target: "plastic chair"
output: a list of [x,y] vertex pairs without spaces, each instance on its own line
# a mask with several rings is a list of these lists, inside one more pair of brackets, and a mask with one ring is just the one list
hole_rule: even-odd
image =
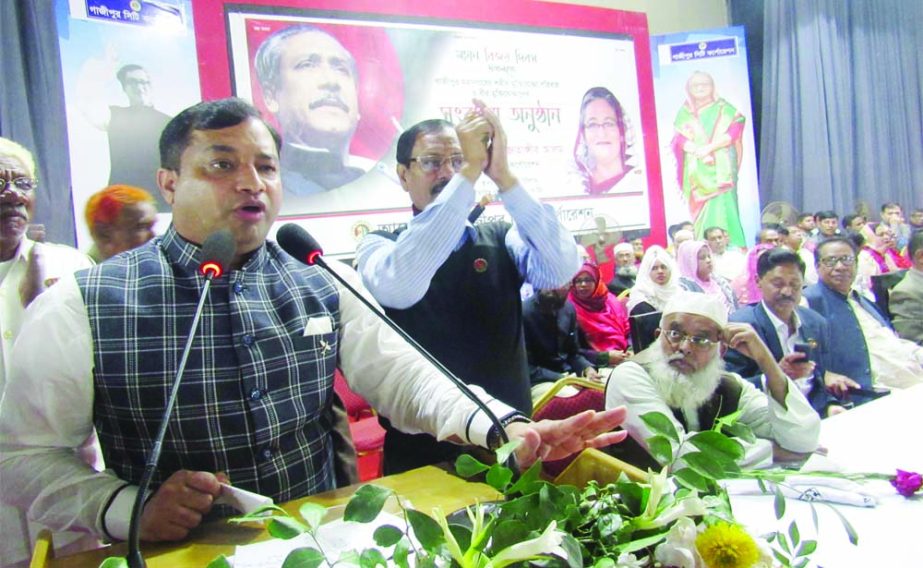
[[590,480],[594,480],[603,485],[617,481],[621,473],[625,473],[628,478],[634,481],[644,481],[648,478],[645,472],[634,466],[596,449],[590,448],[584,450],[554,479],[554,483],[572,485],[582,489]]
[[[586,410],[605,410],[605,388],[603,384],[571,376],[563,378],[557,381],[554,386],[535,403],[532,418],[537,421],[547,419],[558,420],[568,418]],[[543,463],[543,473],[547,476],[553,478],[559,474],[574,460],[576,456],[570,456],[559,460],[554,460]],[[572,396],[559,396],[560,391],[567,387],[575,388],[578,392]]]
[[54,559],[54,550],[52,532],[47,529],[41,529],[38,534],[33,548],[33,552],[29,566],[29,568],[43,568],[49,565],[49,560]]

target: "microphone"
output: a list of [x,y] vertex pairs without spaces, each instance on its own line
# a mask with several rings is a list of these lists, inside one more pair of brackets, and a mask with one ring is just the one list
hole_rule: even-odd
[[178,395],[178,391],[199,322],[210,288],[212,280],[221,276],[232,261],[237,247],[234,238],[229,229],[222,229],[207,237],[201,247],[201,260],[198,271],[206,278],[194,315],[168,400],[155,438],[153,447],[140,482],[138,492],[133,506],[129,528],[128,550],[126,559],[130,568],[142,568],[146,565],[140,550],[140,517],[147,499],[152,479],[157,467],[170,416]]
[[[499,419],[485,403],[471,391],[468,385],[440,362],[380,309],[369,301],[341,276],[327,264],[323,257],[323,252],[318,242],[302,227],[293,223],[288,223],[279,229],[276,236],[277,242],[289,255],[308,265],[322,267],[337,280],[353,295],[408,343],[421,355],[440,371],[469,399],[486,415],[497,430],[503,444],[508,443],[509,439]],[[510,454],[509,463],[510,469],[516,473],[514,455]]]

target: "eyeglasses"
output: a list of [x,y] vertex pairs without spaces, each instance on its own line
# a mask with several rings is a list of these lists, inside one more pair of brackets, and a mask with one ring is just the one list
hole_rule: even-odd
[[854,265],[856,258],[852,255],[844,255],[840,256],[833,256],[821,258],[819,262],[828,268],[834,268],[838,262],[842,264],[847,267]]
[[604,130],[609,131],[613,130],[617,128],[617,123],[614,121],[604,121],[602,122],[595,122],[586,124],[584,127],[585,130],[594,133],[594,134]]
[[456,172],[460,171],[464,162],[464,156],[460,154],[455,154],[446,158],[435,156],[421,156],[412,158],[408,161],[418,163],[422,171],[426,173],[434,173],[439,171],[448,162],[452,170]]
[[683,341],[688,340],[690,344],[697,349],[703,350],[717,344],[719,342],[706,337],[689,335],[683,332],[676,330],[666,330],[664,334],[669,342],[674,345],[680,345]]
[[27,177],[20,177],[10,180],[0,178],[0,196],[9,189],[11,191],[16,190],[19,194],[24,195],[35,190],[37,186],[37,182],[35,179]]

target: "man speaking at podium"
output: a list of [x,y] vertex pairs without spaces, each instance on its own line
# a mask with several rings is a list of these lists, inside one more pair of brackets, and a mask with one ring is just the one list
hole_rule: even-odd
[[[143,541],[180,540],[210,512],[223,480],[282,502],[334,488],[329,412],[334,368],[340,366],[354,389],[397,426],[411,432],[430,432],[442,439],[485,446],[491,433],[488,419],[447,380],[326,273],[298,262],[265,238],[280,208],[279,137],[249,104],[234,98],[197,104],[174,117],[161,135],[158,186],[173,211],[173,222],[163,236],[73,277],[65,278],[31,305],[15,349],[16,356],[0,416],[0,496],[50,528],[82,530],[109,539],[125,539],[131,508],[204,281],[198,273],[200,244],[217,230],[230,229],[236,248],[226,274],[213,282],[167,432],[153,493],[142,511],[140,533]],[[625,417],[622,409],[613,412],[587,413],[561,422],[514,422],[505,428],[510,437],[524,439],[516,455],[525,466],[540,456],[551,459],[623,439],[623,434],[607,433]],[[96,427],[108,470],[99,474],[83,464],[73,452]],[[516,415],[514,410],[476,390],[502,420]],[[358,286],[357,274],[344,265],[336,270]]]

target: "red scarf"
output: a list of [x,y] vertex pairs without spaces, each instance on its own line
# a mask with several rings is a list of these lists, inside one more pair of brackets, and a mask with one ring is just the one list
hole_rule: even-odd
[[624,350],[628,345],[628,316],[626,308],[615,296],[610,293],[600,277],[598,266],[586,262],[575,275],[574,280],[584,274],[590,275],[596,283],[593,292],[589,298],[583,299],[577,296],[572,282],[568,298],[575,308],[579,324],[584,333],[591,348],[597,351]]

